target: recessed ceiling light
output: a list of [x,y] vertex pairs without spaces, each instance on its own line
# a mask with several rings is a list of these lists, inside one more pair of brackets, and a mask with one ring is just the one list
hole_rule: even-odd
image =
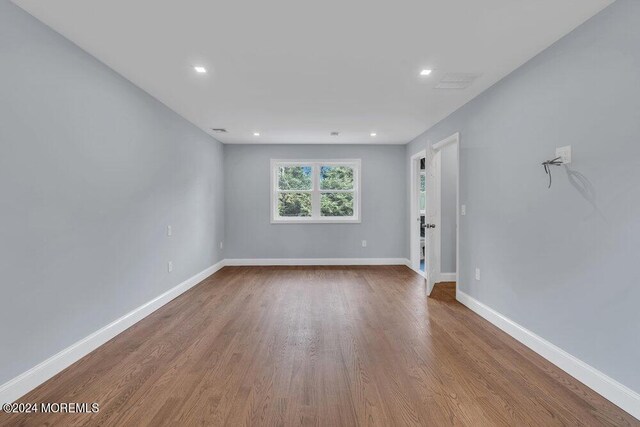
[[194,70],[198,73],[206,73],[207,71],[205,67],[201,66],[194,66]]
[[431,74],[432,72],[432,70],[430,69],[423,69],[420,73],[421,76],[427,76]]
[[369,134],[371,135],[369,136],[373,137],[377,136],[377,133],[373,132]]
[[258,136],[260,136],[260,133],[258,132],[254,132],[253,135],[257,137]]

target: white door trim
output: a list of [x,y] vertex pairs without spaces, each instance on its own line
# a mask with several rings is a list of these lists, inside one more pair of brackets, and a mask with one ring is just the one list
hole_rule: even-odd
[[419,197],[418,193],[419,187],[419,165],[420,159],[426,157],[426,150],[423,150],[411,156],[409,163],[410,176],[409,177],[410,199],[410,209],[408,229],[409,229],[409,237],[410,250],[409,254],[410,268],[419,273],[420,256],[419,249],[419,221],[416,221],[416,216],[419,220],[420,215],[419,208]]
[[459,132],[456,132],[456,133],[432,145],[433,149],[436,151],[440,150],[447,145],[451,144],[452,143],[459,143]]

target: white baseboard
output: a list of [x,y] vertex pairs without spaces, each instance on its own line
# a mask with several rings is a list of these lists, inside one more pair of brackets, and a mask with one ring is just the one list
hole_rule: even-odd
[[13,402],[108,341],[191,288],[222,268],[226,264],[223,260],[190,278],[104,327],[49,358],[15,378],[0,386],[0,404]]
[[360,259],[346,258],[325,258],[321,259],[239,259],[223,260],[190,278],[97,331],[70,346],[25,372],[0,386],[0,404],[15,401],[66,368],[161,307],[202,281],[226,265],[240,266],[297,265],[407,265],[408,260],[401,258],[364,258]]
[[[0,403],[13,402],[103,344],[208,277],[226,265],[252,265],[256,266],[285,265],[410,265],[409,261],[403,258],[392,258],[348,259],[327,258],[323,259],[237,259],[223,260],[192,277],[60,352],[15,378],[0,386]],[[513,337],[638,419],[640,419],[640,395],[516,323],[458,289],[457,300]]]
[[325,265],[329,266],[370,265],[407,265],[408,260],[404,258],[301,258],[297,259],[283,258],[278,258],[274,259],[225,259],[225,265],[230,266],[304,266],[313,265],[320,266]]
[[455,282],[457,277],[455,272],[451,273],[447,273],[440,273],[438,282]]
[[558,347],[487,306],[462,291],[457,290],[456,299],[461,303],[540,355],[601,395],[635,417],[640,419],[640,394],[632,390]]

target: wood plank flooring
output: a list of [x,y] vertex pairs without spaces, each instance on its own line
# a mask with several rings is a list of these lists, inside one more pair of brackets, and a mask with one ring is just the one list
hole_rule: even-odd
[[256,425],[308,425],[331,426],[377,425],[469,426],[640,425],[638,421],[456,302],[453,284],[437,285],[433,298],[425,298],[422,278],[403,266],[368,267],[226,267],[25,396],[20,402],[98,402],[101,410],[96,414],[0,415],[0,425],[123,425],[127,426]]

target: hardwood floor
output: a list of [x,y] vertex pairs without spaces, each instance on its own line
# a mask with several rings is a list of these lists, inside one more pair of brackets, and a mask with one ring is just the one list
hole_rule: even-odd
[[370,267],[226,267],[25,396],[20,402],[98,402],[101,410],[96,414],[0,415],[0,425],[190,425],[313,425],[328,426],[379,425],[480,426],[503,425],[640,425],[638,421],[540,357],[455,301],[451,284],[437,286],[433,298],[425,298],[422,278],[403,266]]

